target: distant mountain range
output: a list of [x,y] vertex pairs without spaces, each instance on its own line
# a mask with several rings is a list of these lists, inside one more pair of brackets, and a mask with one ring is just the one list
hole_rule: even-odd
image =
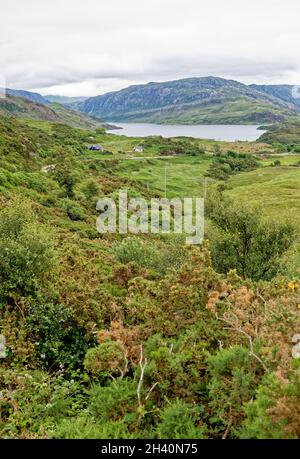
[[43,96],[38,93],[28,91],[24,90],[19,90],[7,88],[3,89],[4,88],[0,88],[0,96],[3,95],[17,97],[21,97],[36,103],[43,104],[45,105],[49,103]]
[[295,97],[293,90],[294,86],[285,84],[279,85],[261,85],[251,84],[250,87],[260,92],[263,92],[278,99],[283,102],[290,104],[296,111],[300,112],[300,97]]
[[170,124],[257,124],[281,122],[298,115],[300,111],[300,100],[293,97],[292,86],[286,85],[271,86],[265,85],[247,85],[231,80],[215,77],[205,77],[201,78],[191,78],[159,83],[153,83],[131,86],[125,89],[90,98],[73,106],[80,111],[101,119],[114,122],[150,122]]
[[295,97],[292,85],[246,85],[236,81],[215,77],[198,77],[160,83],[150,83],[142,85],[135,85],[121,90],[90,98],[84,97],[44,96],[34,92],[11,89],[5,90],[8,97],[0,100],[0,113],[32,118],[52,120],[86,128],[92,128],[101,124],[99,119],[108,122],[146,122],[166,124],[270,124],[298,119],[300,112],[300,98]]
[[56,95],[49,95],[43,96],[38,93],[25,90],[21,90],[6,88],[7,89],[0,88],[0,94],[5,94],[10,96],[21,97],[36,103],[38,103],[46,105],[52,103],[58,103],[66,105],[80,103],[85,101],[89,97],[72,97]]
[[55,102],[66,105],[75,104],[83,102],[89,98],[87,97],[71,97],[55,95],[47,95],[43,98],[50,102]]

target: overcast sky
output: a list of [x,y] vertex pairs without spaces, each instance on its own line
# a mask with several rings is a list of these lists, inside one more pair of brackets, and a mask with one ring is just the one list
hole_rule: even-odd
[[300,9],[300,0],[146,0],[0,0],[1,11],[0,44],[0,72],[6,80],[7,87],[34,90],[43,94],[80,95],[96,95],[135,84],[176,79],[184,77],[212,75],[235,79],[247,83],[283,83],[300,84],[300,29],[299,25]]

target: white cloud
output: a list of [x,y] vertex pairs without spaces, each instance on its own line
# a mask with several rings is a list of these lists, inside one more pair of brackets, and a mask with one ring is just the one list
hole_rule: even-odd
[[214,75],[237,79],[247,83],[286,83],[298,84],[300,80],[300,54],[297,49],[300,37],[298,22],[300,7],[299,0],[253,0],[249,2],[233,0],[209,0],[150,0],[84,0],[27,0],[23,3],[19,0],[0,0],[1,21],[0,40],[0,69],[10,87],[37,90],[43,93],[56,93],[68,95],[95,95],[133,84],[192,76]]

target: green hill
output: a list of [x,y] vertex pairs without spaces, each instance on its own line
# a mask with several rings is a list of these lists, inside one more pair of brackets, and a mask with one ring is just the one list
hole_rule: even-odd
[[280,122],[296,114],[297,110],[294,104],[275,96],[240,83],[236,81],[213,77],[192,78],[160,83],[149,83],[145,85],[136,85],[122,90],[91,98],[77,105],[77,108],[86,113],[110,121],[119,121],[194,124],[255,124]]
[[38,93],[25,90],[20,90],[8,88],[2,89],[4,88],[0,88],[0,92],[8,96],[21,97],[36,103],[47,105],[49,103],[48,100]]
[[69,126],[87,129],[93,129],[97,127],[103,127],[103,125],[99,119],[97,120],[83,113],[77,112],[61,105],[56,103],[46,105],[44,104],[34,102],[26,98],[7,95],[6,97],[0,97],[0,113],[1,115],[38,120],[48,121],[68,124]]
[[285,123],[276,124],[267,128],[267,132],[264,133],[259,139],[259,141],[269,143],[280,143],[286,145],[291,144],[300,144],[300,121],[295,119]]

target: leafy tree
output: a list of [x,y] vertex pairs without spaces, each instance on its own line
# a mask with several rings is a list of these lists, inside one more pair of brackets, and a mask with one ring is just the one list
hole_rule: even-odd
[[96,182],[92,180],[90,180],[86,182],[82,189],[82,190],[88,200],[92,198],[98,194],[98,186]]
[[264,279],[268,280],[275,276],[280,270],[282,266],[281,256],[291,247],[296,238],[296,228],[290,223],[283,223],[263,220],[262,209],[248,207],[244,204],[235,202],[219,193],[212,193],[207,202],[206,210],[207,214],[214,226],[213,235],[211,239],[211,251],[213,263],[217,271],[226,273],[231,269],[236,269],[241,276],[251,278],[255,280]]
[[47,273],[54,266],[55,256],[52,240],[49,236],[49,230],[38,223],[29,203],[14,198],[5,208],[0,211],[0,296],[5,299],[14,298],[34,293],[37,287]]
[[74,166],[74,161],[69,157],[63,158],[59,158],[59,160],[55,167],[54,178],[64,189],[67,197],[69,198],[73,198],[75,194],[74,191],[74,187],[78,180],[78,175]]

